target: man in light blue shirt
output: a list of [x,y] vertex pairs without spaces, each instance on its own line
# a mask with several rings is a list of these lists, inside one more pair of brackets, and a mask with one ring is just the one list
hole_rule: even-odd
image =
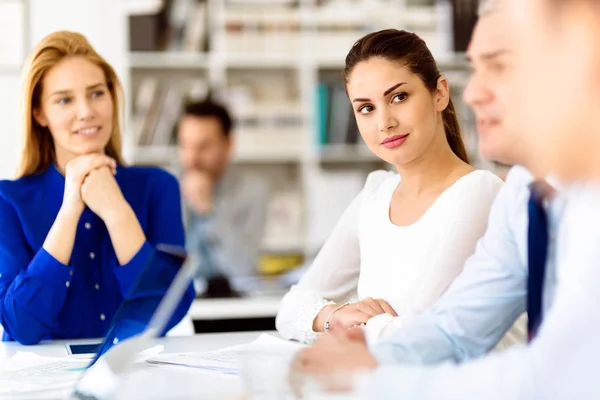
[[[600,356],[597,348],[576,345],[573,338],[587,344],[600,329],[597,289],[600,271],[586,271],[586,279],[576,272],[579,265],[589,265],[589,258],[583,250],[579,264],[578,253],[570,251],[571,260],[569,273],[557,268],[566,244],[573,245],[562,226],[566,206],[564,196],[556,195],[546,205],[550,233],[544,282],[542,308],[546,317],[537,337],[527,346],[518,346],[507,351],[473,360],[489,352],[522,312],[526,310],[528,277],[528,205],[534,176],[523,167],[514,167],[510,174],[491,211],[487,232],[478,244],[476,252],[467,262],[462,273],[436,305],[368,352],[361,331],[339,332],[319,339],[316,346],[300,353],[295,362],[296,369],[314,373],[340,371],[374,370],[363,383],[369,398],[428,399],[496,399],[599,398],[600,388],[590,384]],[[517,58],[512,46],[518,41],[517,29],[507,29],[510,20],[499,2],[498,8],[486,11],[478,23],[468,53],[474,70],[464,98],[475,110],[481,139],[480,148],[487,157],[510,164],[528,165],[534,148],[527,135],[519,135],[504,126],[504,105],[512,101],[509,81]],[[575,226],[581,226],[581,214],[575,218]],[[555,241],[555,234],[560,226],[561,238]]]

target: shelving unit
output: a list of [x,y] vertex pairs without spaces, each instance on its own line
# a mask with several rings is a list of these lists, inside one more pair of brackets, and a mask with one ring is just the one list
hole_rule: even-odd
[[138,69],[152,70],[159,69],[169,69],[175,71],[179,69],[209,69],[209,54],[205,53],[181,52],[146,52],[140,51],[138,52],[129,52],[128,67],[133,70]]
[[[450,72],[458,82],[465,69],[464,58],[451,52],[447,41],[450,12],[442,6],[409,6],[405,0],[343,0],[249,1],[205,0],[205,46],[200,52],[180,51],[133,51],[128,54],[127,98],[136,104],[141,83],[149,77],[158,77],[161,83],[177,82],[187,87],[190,80],[203,81],[208,89],[229,106],[238,123],[235,138],[236,147],[233,162],[240,168],[257,168],[284,185],[283,192],[293,190],[299,197],[303,223],[302,231],[288,233],[300,240],[294,246],[310,257],[318,250],[344,209],[361,188],[369,171],[388,167],[360,144],[320,144],[318,139],[317,86],[323,75],[337,74],[341,77],[345,56],[352,43],[369,32],[390,27],[415,31],[425,39],[435,55],[441,60],[442,70]],[[134,142],[135,135],[130,132],[125,139],[126,153],[129,161],[138,164],[153,164],[173,169],[177,162],[177,148],[172,144],[155,146],[148,144],[141,146]],[[251,129],[242,122],[252,118],[259,121],[258,126]],[[295,125],[282,127],[279,119],[297,121]],[[130,128],[135,117],[135,105],[128,117]],[[265,236],[265,249],[277,249]],[[126,15],[136,7],[124,8]],[[336,186],[344,189],[327,193]],[[273,3],[288,4],[279,7]]]

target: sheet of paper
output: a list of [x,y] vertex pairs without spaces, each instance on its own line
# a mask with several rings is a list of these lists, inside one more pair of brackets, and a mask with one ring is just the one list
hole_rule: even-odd
[[186,367],[230,375],[240,375],[244,357],[268,357],[270,362],[283,364],[287,363],[296,352],[303,347],[302,345],[276,338],[267,334],[263,334],[256,340],[248,344],[234,346],[215,351],[205,352],[191,352],[161,355],[156,357],[150,358],[147,362],[154,365],[169,365]]
[[40,399],[59,398],[69,393],[83,373],[90,360],[53,358],[39,356],[32,353],[22,352],[17,352],[14,356],[0,363],[0,399]]

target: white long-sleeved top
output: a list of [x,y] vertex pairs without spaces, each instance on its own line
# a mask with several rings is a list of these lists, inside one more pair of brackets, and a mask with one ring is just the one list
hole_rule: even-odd
[[485,231],[490,208],[503,183],[498,177],[487,171],[477,170],[462,177],[440,195],[434,203],[418,221],[408,226],[396,226],[390,221],[389,210],[394,191],[400,182],[400,176],[394,172],[376,171],[369,175],[363,189],[346,210],[307,272],[283,299],[276,321],[276,327],[282,337],[308,343],[313,342],[317,335],[312,328],[314,318],[325,305],[335,302],[340,303],[351,299],[382,298],[392,306],[399,316],[394,318],[386,314],[371,318],[366,327],[370,342],[385,337],[433,304],[461,271],[465,261],[474,251],[477,241]]
[[[382,364],[362,386],[363,398],[374,399],[522,399],[599,399],[598,372],[600,359],[600,249],[600,185],[565,189],[560,202],[564,210],[558,220],[551,214],[551,220],[558,221],[554,261],[547,268],[544,290],[544,319],[537,336],[529,346],[516,346],[507,351],[456,365],[450,361],[437,367],[417,366],[408,364],[430,364],[437,360],[450,359],[449,349],[456,355],[461,353],[467,357],[452,357],[457,361],[478,356],[507,325],[507,314],[514,316],[514,304],[524,302],[524,293],[519,296],[517,287],[524,288],[527,271],[517,263],[503,263],[502,257],[514,258],[514,251],[496,252],[506,240],[512,246],[523,240],[512,241],[505,234],[512,235],[513,221],[521,225],[523,212],[513,212],[523,201],[514,188],[499,195],[499,201],[492,212],[489,231],[478,247],[479,256],[490,251],[500,263],[470,263],[440,304],[378,348],[376,354]],[[506,187],[511,187],[509,175]]]

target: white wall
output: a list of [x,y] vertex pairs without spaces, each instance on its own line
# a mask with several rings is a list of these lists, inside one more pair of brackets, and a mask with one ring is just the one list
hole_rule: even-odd
[[16,169],[19,158],[20,148],[20,131],[19,108],[20,78],[19,74],[16,70],[13,72],[0,73],[0,119],[1,123],[0,140],[0,179],[12,178]]
[[0,123],[0,179],[12,177],[16,168],[19,156],[20,139],[18,106],[20,98],[20,67],[26,53],[26,14],[23,0],[0,0]]
[[[127,40],[125,18],[121,10],[121,0],[0,0],[0,12],[7,3],[20,3],[26,5],[25,20],[11,18],[7,23],[0,17],[0,50],[23,37],[29,40],[21,45],[25,49],[17,57],[22,59],[10,66],[3,66],[0,59],[0,120],[2,124],[0,134],[0,179],[12,178],[19,160],[21,139],[19,109],[20,95],[20,64],[36,42],[49,33],[59,30],[70,30],[79,32],[85,35],[96,49],[115,69],[122,80],[125,76]],[[129,85],[126,80],[123,85]]]
[[125,65],[126,38],[125,33],[125,22],[120,9],[121,0],[29,0],[30,28],[30,41],[32,46],[49,33],[59,30],[68,30],[80,32],[86,36],[95,49],[113,65],[119,75],[123,76]]

